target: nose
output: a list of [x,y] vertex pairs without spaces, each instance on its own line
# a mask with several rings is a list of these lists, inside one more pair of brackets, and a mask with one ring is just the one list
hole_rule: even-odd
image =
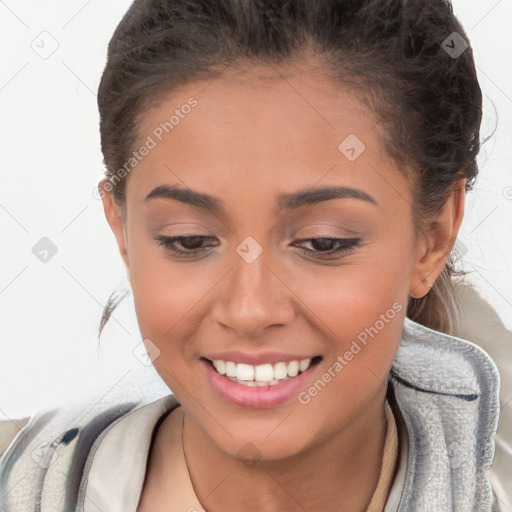
[[284,326],[292,322],[296,314],[296,303],[294,295],[275,262],[270,260],[264,250],[255,261],[248,262],[235,253],[233,264],[234,266],[224,282],[221,292],[215,304],[213,314],[214,320],[238,337],[251,338],[256,339],[271,327]]

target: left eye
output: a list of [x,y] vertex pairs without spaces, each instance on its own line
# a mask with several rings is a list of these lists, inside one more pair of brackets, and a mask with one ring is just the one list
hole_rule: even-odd
[[360,245],[362,241],[361,238],[311,238],[297,241],[296,243],[302,242],[302,243],[306,242],[310,243],[313,249],[309,249],[304,247],[300,247],[301,250],[306,253],[312,254],[321,258],[325,256],[338,255],[336,254],[346,253],[355,249]]
[[[173,237],[159,236],[154,239],[160,242],[158,243],[174,254],[181,256],[193,256],[199,253],[203,253],[212,247],[219,246],[218,242],[211,244],[208,246],[203,246],[203,242],[213,239],[213,237],[202,235],[195,236],[177,236]],[[311,238],[297,241],[295,244],[307,242],[310,243],[313,249],[298,246],[303,252],[315,255],[321,258],[327,256],[349,252],[361,244],[361,238],[324,238]],[[180,249],[176,246],[178,242],[184,250]]]

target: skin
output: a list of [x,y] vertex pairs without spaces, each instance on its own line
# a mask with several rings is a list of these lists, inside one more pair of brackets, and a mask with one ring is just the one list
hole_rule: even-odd
[[[131,283],[140,330],[161,352],[153,364],[185,410],[184,442],[191,479],[203,507],[209,511],[365,510],[378,481],[386,428],[384,409],[386,378],[398,348],[409,296],[425,296],[445,265],[464,214],[464,180],[459,181],[442,211],[425,226],[425,236],[415,236],[411,182],[405,179],[380,146],[378,118],[345,86],[306,70],[290,70],[285,77],[271,69],[255,68],[245,73],[227,72],[212,82],[194,82],[173,91],[161,104],[144,114],[139,132],[141,142],[192,95],[199,103],[128,175],[125,206],[119,207],[100,181],[106,218],[116,238]],[[323,360],[313,369],[305,389],[315,382],[367,327],[371,326],[396,302],[403,308],[306,406],[295,397],[280,405],[265,409],[247,409],[228,403],[215,392],[201,370],[200,357],[208,352],[238,349],[253,353],[268,351],[320,355]],[[164,478],[169,466],[165,443],[169,432],[164,421],[157,434],[138,511],[160,512],[171,489]],[[287,212],[276,210],[276,194],[325,185],[341,185],[359,188],[376,198],[378,206],[355,198],[332,199]],[[176,184],[219,197],[226,206],[223,215],[168,199],[144,199],[159,184]],[[212,235],[205,245],[219,244],[192,258],[175,256],[153,239],[158,236]],[[322,248],[300,239],[356,236],[363,242],[351,252],[322,259]],[[355,134],[367,147],[355,161],[349,161],[337,147],[350,134]],[[236,253],[236,247],[251,235],[264,250],[250,265]],[[250,469],[237,453],[250,442],[258,449],[260,459]],[[318,251],[306,256],[298,246]]]

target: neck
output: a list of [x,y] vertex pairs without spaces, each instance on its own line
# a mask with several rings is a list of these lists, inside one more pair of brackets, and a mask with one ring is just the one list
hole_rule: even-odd
[[384,409],[385,389],[362,412],[357,418],[330,437],[293,456],[279,460],[256,460],[249,464],[220,450],[194,423],[186,418],[184,422],[183,442],[188,467],[196,495],[207,512],[219,512],[229,510],[243,510],[249,512],[264,510],[270,512],[303,510],[328,511],[343,510],[366,511],[379,479],[386,431],[386,421]]

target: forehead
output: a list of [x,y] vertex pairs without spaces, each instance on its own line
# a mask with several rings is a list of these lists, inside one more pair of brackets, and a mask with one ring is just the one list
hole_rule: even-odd
[[[230,194],[247,199],[275,194],[276,189],[284,192],[319,183],[360,186],[364,183],[370,193],[383,186],[382,167],[391,165],[381,147],[378,118],[360,99],[354,88],[333,80],[319,72],[271,67],[254,67],[249,69],[225,71],[215,78],[193,82],[174,90],[161,102],[142,117],[139,128],[139,145],[151,138],[154,146],[131,173],[127,189],[141,197],[157,185],[179,183],[183,186],[205,191],[218,191],[217,195]],[[191,98],[195,104],[194,108],[184,107],[191,104]]]
[[[192,132],[200,136],[217,134],[219,139],[224,136],[233,142],[233,128],[240,129],[239,136],[258,133],[260,142],[269,141],[283,145],[305,135],[338,139],[349,132],[363,136],[375,127],[378,119],[360,100],[361,88],[331,79],[319,69],[311,69],[255,66],[247,69],[231,69],[220,72],[218,76],[189,83],[174,90],[157,106],[145,113],[141,120],[140,129],[141,137],[150,132],[194,96],[199,105],[177,131],[173,129],[173,135],[190,136]],[[276,141],[273,136],[276,132],[280,135]]]

